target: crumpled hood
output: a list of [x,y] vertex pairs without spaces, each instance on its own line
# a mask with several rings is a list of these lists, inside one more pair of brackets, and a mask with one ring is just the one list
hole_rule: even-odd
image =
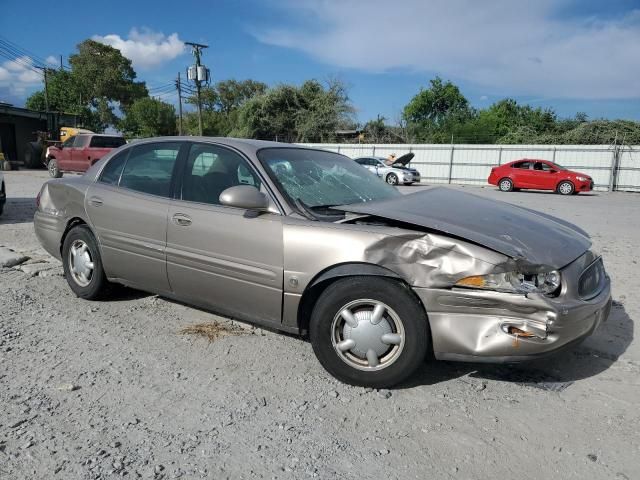
[[476,243],[520,261],[536,266],[549,266],[557,269],[565,266],[585,253],[592,245],[587,233],[573,224],[546,214],[506,203],[443,187],[434,187],[422,191],[385,200],[333,207],[342,211],[370,215],[414,225],[455,236]]

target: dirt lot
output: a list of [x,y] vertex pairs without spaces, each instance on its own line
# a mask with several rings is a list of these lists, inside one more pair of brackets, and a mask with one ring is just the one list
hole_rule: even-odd
[[156,297],[125,289],[109,302],[95,303],[75,299],[61,275],[61,267],[40,249],[32,228],[34,198],[47,172],[9,172],[5,174],[9,199],[0,223],[0,243],[31,258],[20,267],[0,269],[0,479],[151,478],[495,478],[640,479],[640,345],[634,338],[634,324],[640,317],[637,247],[640,243],[640,195],[602,193],[566,198],[544,193],[500,193],[488,188],[467,187],[468,191],[539,209],[577,223],[591,233],[613,279],[615,304],[608,322],[580,347],[548,359],[517,367],[443,363],[427,364],[410,383],[388,392],[344,386],[325,374],[305,339],[253,330],[232,331],[214,342],[178,333],[183,327],[220,318]]

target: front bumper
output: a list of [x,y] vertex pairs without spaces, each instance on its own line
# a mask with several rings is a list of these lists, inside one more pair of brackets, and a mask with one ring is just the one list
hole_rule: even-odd
[[[480,290],[413,288],[427,309],[431,331],[434,354],[437,359],[465,361],[498,363],[523,361],[553,353],[578,342],[593,333],[601,323],[607,319],[611,306],[611,289],[609,277],[605,278],[598,294],[586,301],[579,298],[575,281],[595,257],[589,252],[562,270],[563,284],[561,293],[556,299],[537,294],[522,295]],[[507,332],[513,327],[533,335],[526,337]]]
[[575,187],[577,192],[585,192],[592,191],[594,187],[594,183],[593,180],[589,179],[590,180],[582,181],[576,181],[576,185]]

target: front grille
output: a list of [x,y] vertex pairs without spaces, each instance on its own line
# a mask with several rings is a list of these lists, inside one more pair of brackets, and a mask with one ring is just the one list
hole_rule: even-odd
[[589,299],[594,297],[599,294],[602,289],[606,276],[602,260],[603,259],[599,258],[589,266],[580,276],[578,286],[578,294],[583,299]]

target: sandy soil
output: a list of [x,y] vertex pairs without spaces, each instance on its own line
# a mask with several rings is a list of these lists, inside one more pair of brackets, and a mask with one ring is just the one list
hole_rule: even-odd
[[185,326],[212,321],[229,322],[214,315],[125,288],[108,302],[96,303],[76,299],[61,275],[61,267],[40,249],[32,229],[34,198],[47,172],[5,172],[9,200],[0,222],[0,243],[32,258],[20,267],[0,269],[0,479],[197,478],[406,478],[640,479],[640,379],[640,347],[633,331],[640,314],[637,246],[640,242],[640,195],[599,193],[566,198],[544,193],[500,193],[491,188],[468,187],[464,190],[549,212],[589,230],[613,280],[615,304],[610,319],[581,346],[551,358],[516,367],[446,363],[428,363],[410,382],[388,392],[345,386],[332,379],[319,365],[308,342],[300,338],[248,329],[233,330],[213,341],[178,333]]

